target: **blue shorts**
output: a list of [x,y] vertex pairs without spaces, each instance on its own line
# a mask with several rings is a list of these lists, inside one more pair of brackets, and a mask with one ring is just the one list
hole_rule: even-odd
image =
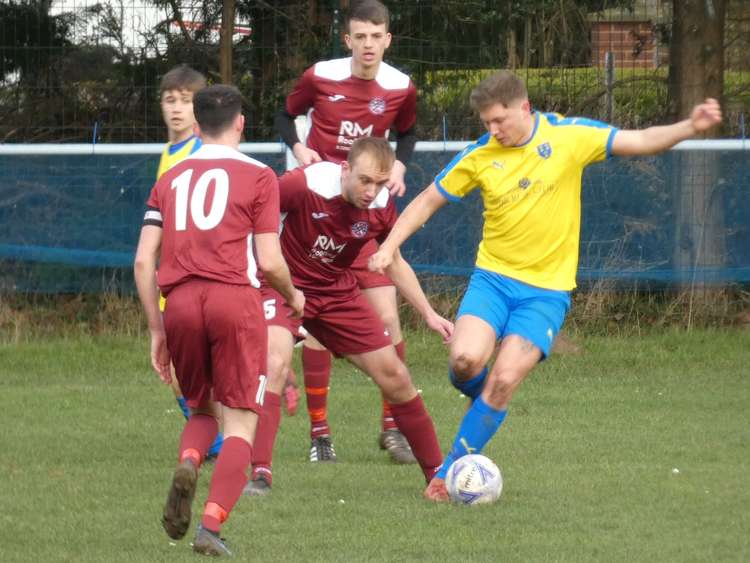
[[480,318],[492,326],[498,339],[513,334],[518,335],[530,341],[542,351],[545,357],[549,355],[554,340],[561,328],[566,314],[570,307],[570,292],[536,287],[491,271],[475,268],[457,314],[457,318],[469,314]]

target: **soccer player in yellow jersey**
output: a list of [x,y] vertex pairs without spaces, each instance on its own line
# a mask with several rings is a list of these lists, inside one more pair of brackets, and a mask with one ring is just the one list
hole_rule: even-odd
[[[194,132],[195,118],[193,110],[193,97],[196,92],[206,87],[206,80],[203,74],[183,64],[168,71],[162,78],[160,85],[160,103],[163,119],[168,131],[168,142],[162,152],[157,173],[157,179],[168,170],[196,151],[201,147],[201,140]],[[180,409],[186,420],[190,413],[176,377],[173,376],[171,386]],[[218,456],[224,437],[219,433],[208,454],[209,459]],[[165,298],[160,297],[160,309],[163,313],[166,306]]]
[[[615,155],[646,155],[658,153],[722,122],[719,103],[711,98],[694,108],[689,118],[671,125],[635,130],[620,130],[597,121],[532,111],[524,81],[510,72],[502,71],[485,79],[471,93],[471,103],[488,132],[454,158],[427,188],[408,205],[377,253],[370,258],[370,268],[380,272],[391,263],[394,252],[444,204],[461,199],[478,187],[484,202],[484,225],[475,268],[458,312],[453,338],[450,345],[449,373],[452,384],[473,401],[462,421],[454,441],[439,471],[424,492],[427,499],[439,502],[448,500],[444,479],[452,462],[463,455],[480,452],[502,423],[514,391],[537,364],[548,355],[570,305],[570,291],[574,289],[578,258],[581,205],[580,200],[582,172],[587,165]],[[499,341],[499,350],[491,371],[486,367]]]

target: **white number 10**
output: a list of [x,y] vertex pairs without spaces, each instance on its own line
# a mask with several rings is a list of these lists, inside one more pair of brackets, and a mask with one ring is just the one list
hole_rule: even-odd
[[[206,171],[197,179],[190,201],[190,214],[195,225],[201,230],[209,230],[215,227],[221,222],[227,206],[229,191],[229,180],[227,172],[222,169],[218,168]],[[193,169],[188,169],[174,179],[171,186],[176,193],[175,227],[177,231],[185,231],[187,226],[188,197]],[[210,182],[214,182],[214,195],[208,215],[204,214],[205,205],[208,189]]]

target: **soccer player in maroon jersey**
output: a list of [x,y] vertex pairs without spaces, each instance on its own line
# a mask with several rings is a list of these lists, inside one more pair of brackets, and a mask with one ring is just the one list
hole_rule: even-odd
[[[152,189],[135,259],[135,279],[151,332],[151,364],[165,383],[171,382],[170,359],[174,362],[177,377],[192,413],[181,435],[178,462],[163,514],[163,525],[170,538],[181,539],[188,530],[199,468],[218,431],[218,422],[212,414],[212,399],[221,405],[225,440],[215,466],[202,519],[193,544],[194,551],[212,555],[231,554],[217,534],[245,486],[259,413],[263,405],[266,382],[267,329],[263,316],[257,271],[262,270],[265,281],[284,297],[292,314],[301,315],[305,297],[293,285],[279,245],[278,183],[273,170],[237,151],[244,125],[239,90],[228,86],[214,86],[197,92],[193,102],[197,124],[196,131],[205,143],[199,150],[164,173]],[[163,317],[158,305],[159,290],[168,298]]]
[[[383,61],[383,56],[391,41],[388,9],[378,1],[366,0],[353,5],[347,17],[345,40],[352,57],[319,62],[306,70],[286,100],[285,108],[277,115],[276,125],[283,139],[292,150],[299,163],[305,165],[323,160],[338,163],[344,161],[352,144],[357,138],[369,136],[386,138],[391,130],[396,136],[396,159],[386,184],[393,195],[402,195],[405,189],[404,174],[415,145],[416,89],[409,77]],[[385,325],[401,359],[405,360],[405,348],[398,313],[396,288],[388,277],[368,270],[367,261],[378,247],[373,241],[364,247],[360,256],[351,266],[364,293]],[[313,444],[318,437],[332,435],[327,418],[327,398],[331,367],[331,354],[313,338],[305,340],[302,357]],[[404,437],[397,429],[387,401],[383,400],[382,430],[379,439],[380,447],[386,450],[396,463],[414,463],[415,459]],[[294,126],[294,116],[308,114],[309,133],[305,145],[300,141]],[[335,452],[331,450],[311,451],[311,461],[335,461]]]
[[[397,426],[406,438],[428,482],[442,459],[432,422],[411,380],[408,369],[399,358],[384,325],[360,290],[350,266],[368,241],[385,239],[397,217],[393,198],[385,187],[396,156],[385,138],[366,137],[356,140],[344,163],[320,162],[288,172],[279,179],[281,213],[286,213],[281,239],[282,250],[289,265],[294,285],[305,292],[305,308],[302,320],[291,319],[284,297],[272,287],[262,285],[263,305],[268,326],[269,350],[268,355],[269,395],[280,392],[292,355],[295,338],[299,337],[300,325],[337,356],[346,358],[372,378],[390,405]],[[447,341],[453,330],[452,323],[438,315],[429,304],[411,267],[400,256],[387,272],[406,299],[417,309],[428,325]],[[267,493],[271,481],[270,460],[279,420],[278,413],[273,419],[265,410],[260,419],[253,476],[255,481],[246,488],[247,494],[261,494],[253,487],[263,482]],[[330,440],[322,435],[314,440],[322,443],[321,448],[330,448]]]

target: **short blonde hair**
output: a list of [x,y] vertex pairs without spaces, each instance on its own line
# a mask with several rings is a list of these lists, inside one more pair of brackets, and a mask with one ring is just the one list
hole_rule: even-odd
[[359,156],[366,153],[372,157],[374,161],[379,167],[381,171],[390,171],[394,165],[395,159],[395,154],[390,144],[386,139],[377,137],[363,137],[354,141],[347,156],[347,161],[350,167],[353,167]]

